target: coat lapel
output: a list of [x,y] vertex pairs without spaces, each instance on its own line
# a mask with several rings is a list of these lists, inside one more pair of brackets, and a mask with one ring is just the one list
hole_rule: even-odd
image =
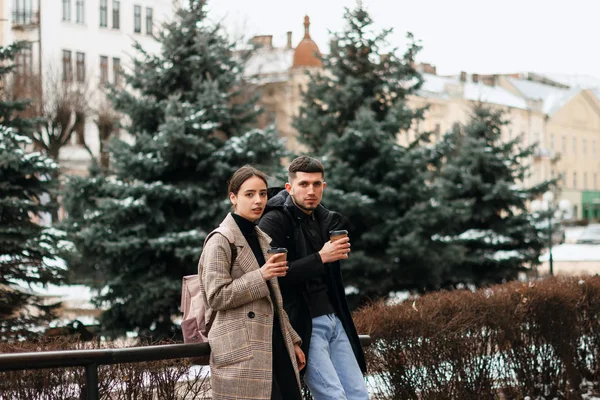
[[[234,243],[237,249],[238,254],[236,259],[242,269],[246,272],[250,272],[261,267],[258,263],[249,245],[230,212],[220,225],[230,230],[234,236]],[[268,260],[267,253],[271,239],[269,236],[257,227],[256,229],[259,241],[265,260]]]

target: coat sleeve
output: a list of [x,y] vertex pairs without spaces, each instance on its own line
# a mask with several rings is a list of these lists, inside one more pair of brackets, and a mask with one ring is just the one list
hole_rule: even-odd
[[235,279],[231,275],[231,248],[229,242],[223,235],[215,234],[205,244],[199,263],[199,271],[209,307],[216,311],[220,311],[235,308],[261,298],[269,296],[269,289],[259,269],[247,273]]
[[[289,268],[286,275],[278,278],[279,284],[283,287],[303,284],[308,280],[312,278],[325,275],[326,271],[322,262],[320,255],[316,252],[305,257],[295,260],[290,260],[288,266]],[[271,211],[263,216],[259,223],[259,227],[272,238],[271,246],[276,247],[286,247],[295,245],[290,241],[288,241],[285,226],[290,222],[281,212],[275,211]]]

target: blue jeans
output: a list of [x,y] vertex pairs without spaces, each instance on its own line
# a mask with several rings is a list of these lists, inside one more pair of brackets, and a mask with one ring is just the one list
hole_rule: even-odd
[[312,332],[304,380],[315,400],[369,400],[363,376],[341,322],[334,314],[320,316],[312,319]]

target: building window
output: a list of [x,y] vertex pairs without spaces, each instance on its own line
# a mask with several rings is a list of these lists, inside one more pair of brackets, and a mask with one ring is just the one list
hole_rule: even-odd
[[115,86],[119,86],[120,85],[121,77],[121,71],[120,58],[113,58],[113,82]]
[[108,13],[108,6],[107,4],[108,0],[100,0],[100,27],[107,27]]
[[113,1],[113,13],[112,15],[113,19],[112,23],[113,25],[113,29],[120,29],[120,1],[114,0]]
[[80,24],[84,24],[85,23],[84,4],[84,0],[76,0],[76,22]]
[[584,156],[585,157],[587,153],[587,148],[586,150],[587,145],[587,141],[588,140],[584,139],[582,141],[582,152]]
[[39,22],[38,19],[37,8],[38,2],[34,0],[13,0],[12,11],[12,21],[14,25],[27,25]]
[[62,67],[63,71],[62,76],[64,82],[68,82],[72,81],[72,59],[71,54],[72,54],[70,50],[63,50]]
[[85,54],[81,52],[77,52],[76,55],[76,78],[78,82],[84,82],[85,80]]
[[33,62],[32,51],[31,47],[26,47],[19,52],[15,56],[15,72],[17,77],[22,78],[30,76],[33,74]]
[[550,142],[549,146],[550,150],[554,151],[555,144],[554,141],[554,135],[550,135]]
[[141,33],[141,6],[135,4],[134,9],[134,32],[137,33]]
[[576,189],[577,187],[577,173],[575,172],[573,172],[573,188]]
[[584,172],[583,175],[583,189],[586,190],[587,190],[587,172]]
[[152,35],[153,33],[153,9],[151,8],[146,8],[146,32],[148,35]]
[[71,19],[71,0],[63,0],[62,3],[62,20],[65,21],[70,21]]
[[577,138],[573,138],[573,156],[576,156],[577,154]]
[[566,155],[567,151],[567,140],[566,136],[563,136],[562,139],[562,150],[563,156]]
[[435,124],[435,128],[434,131],[436,139],[436,142],[440,142],[441,128],[440,124]]
[[104,84],[108,83],[108,57],[106,56],[100,56],[100,81],[103,85]]

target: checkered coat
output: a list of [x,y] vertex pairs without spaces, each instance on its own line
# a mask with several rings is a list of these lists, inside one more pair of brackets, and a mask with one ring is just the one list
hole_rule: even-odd
[[[269,289],[259,270],[260,267],[251,249],[232,216],[229,213],[220,226],[233,236],[233,242],[237,248],[237,256],[231,266],[231,249],[229,240],[221,234],[213,234],[206,242],[201,255],[198,268],[202,283],[202,291],[208,307],[207,314],[213,321],[208,337],[211,348],[210,362],[212,394],[214,400],[255,399],[270,399],[272,384],[272,333],[274,310]],[[300,343],[301,339],[291,326],[287,315],[284,309],[277,278],[272,278],[267,282],[273,289],[277,309],[280,316],[283,336],[286,340],[289,354],[300,386],[300,381],[294,349],[294,343]],[[256,226],[258,237],[265,259],[268,259],[267,252],[271,239]]]

